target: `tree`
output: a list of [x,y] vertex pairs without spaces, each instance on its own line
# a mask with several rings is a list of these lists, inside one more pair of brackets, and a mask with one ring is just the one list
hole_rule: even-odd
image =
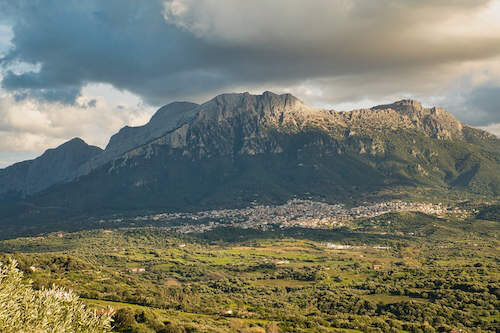
[[17,269],[17,262],[12,259],[6,264],[0,263],[0,332],[45,332],[49,333],[70,332],[80,333],[89,332],[95,332],[102,333],[111,331],[110,325],[111,317],[107,311],[101,314],[86,307],[73,292],[58,288],[36,290],[32,289],[32,281],[23,279],[23,273]]
[[135,319],[134,313],[131,309],[127,308],[124,308],[117,310],[115,314],[113,316],[113,324],[114,330],[121,331],[128,331],[132,330],[132,325],[133,327],[137,323]]

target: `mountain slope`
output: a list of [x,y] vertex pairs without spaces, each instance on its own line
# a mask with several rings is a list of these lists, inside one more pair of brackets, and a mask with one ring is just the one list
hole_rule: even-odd
[[13,197],[18,196],[24,197],[41,191],[57,183],[64,181],[71,180],[74,170],[93,157],[101,153],[102,149],[87,144],[79,138],[75,138],[53,149],[49,149],[37,159],[20,162],[4,169],[0,169],[0,197],[5,196]]
[[122,154],[138,146],[144,145],[152,140],[157,138],[174,129],[188,121],[194,114],[190,111],[196,108],[198,104],[187,102],[174,102],[160,108],[152,117],[148,123],[142,126],[134,127],[127,126],[123,128],[117,133],[112,136],[108,144],[103,152],[95,156],[77,169],[72,176],[72,178],[87,174],[96,168],[118,157]]
[[[293,196],[312,196],[330,200],[341,200],[345,198],[402,186],[417,188],[422,186],[446,190],[450,189],[493,196],[500,194],[500,140],[490,134],[464,125],[444,110],[437,108],[424,108],[416,101],[406,100],[369,109],[340,112],[311,108],[290,94],[280,95],[266,92],[262,95],[238,94],[223,94],[201,105],[187,105],[171,119],[169,115],[156,125],[156,115],[145,127],[124,129],[112,138],[105,152],[94,158],[102,157],[108,152],[116,152],[71,182],[54,186],[30,198],[28,204],[37,208],[50,206],[65,207],[70,211],[94,213],[98,211],[120,211],[128,209],[197,209],[204,207],[247,205],[250,200],[269,202],[283,201]],[[130,148],[139,142],[144,144]]]

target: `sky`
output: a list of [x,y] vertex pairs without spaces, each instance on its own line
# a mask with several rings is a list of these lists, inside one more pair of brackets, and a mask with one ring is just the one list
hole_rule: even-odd
[[221,93],[242,92],[261,93],[268,90],[278,93],[291,93],[310,105],[342,111],[388,103],[404,98],[417,99],[427,106],[443,106],[461,121],[500,136],[500,0],[252,0],[85,0],[0,0],[0,168],[33,157],[74,137],[80,137],[90,144],[105,147],[110,136],[122,127],[144,124],[160,106],[176,100],[204,102]]

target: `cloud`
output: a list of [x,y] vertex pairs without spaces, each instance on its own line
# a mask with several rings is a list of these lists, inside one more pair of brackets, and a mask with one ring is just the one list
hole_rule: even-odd
[[477,86],[468,91],[460,91],[449,103],[448,108],[454,109],[466,123],[477,126],[482,125],[488,125],[498,123],[500,123],[500,86],[489,84]]
[[487,62],[472,64],[465,72],[466,74],[454,80],[447,86],[443,87],[432,96],[427,96],[426,101],[431,105],[441,105],[456,115],[461,121],[474,126],[485,126],[497,123],[500,123],[500,56]]
[[[485,29],[473,28],[482,25],[490,0],[474,1],[406,1],[386,0],[375,2],[356,0],[322,0],[306,2],[298,0],[264,1],[202,0],[138,1],[47,1],[42,2],[5,2],[4,7],[13,21],[13,47],[4,60],[4,64],[19,62],[40,64],[40,71],[20,74],[7,72],[3,80],[3,88],[39,98],[68,102],[77,98],[75,91],[90,82],[104,82],[139,95],[152,104],[161,104],[173,98],[205,95],[236,86],[258,87],[263,84],[288,85],[298,81],[367,74],[400,76],[415,70],[458,62],[485,59],[500,54],[500,25],[492,23]],[[465,23],[472,28],[463,30]]]
[[[0,0],[0,69],[2,89],[0,93],[0,127],[2,138],[0,149],[13,151],[42,149],[76,135],[102,146],[112,130],[150,114],[155,107],[137,106],[142,101],[148,105],[159,106],[174,100],[204,101],[216,94],[231,91],[247,91],[259,93],[265,90],[293,93],[313,105],[339,109],[351,106],[369,106],[403,97],[417,98],[428,104],[439,104],[446,107],[460,119],[478,126],[486,126],[500,122],[497,111],[500,70],[500,0],[385,0],[375,1],[353,0],[264,0],[246,1],[224,0],[114,0],[18,1]],[[24,124],[21,118],[34,120]],[[126,94],[128,101],[120,101]]]
[[[117,91],[110,86],[86,86],[73,105],[42,101],[30,97],[21,101],[17,100],[11,93],[5,92],[0,93],[0,150],[5,153],[19,153],[40,152],[50,147],[54,147],[76,136],[84,138],[88,143],[104,147],[112,134],[125,125],[142,125],[149,119],[154,109],[143,104],[138,97],[128,93]],[[95,93],[96,91],[105,92],[108,97],[104,98]],[[119,108],[117,102],[121,103]]]
[[179,77],[181,72],[194,70],[195,66],[189,59],[189,53],[196,49],[198,42],[187,34],[181,32],[165,23],[161,14],[162,7],[160,2],[112,1],[49,1],[40,2],[4,2],[5,12],[13,21],[12,30],[14,35],[12,42],[14,46],[3,59],[3,66],[7,67],[17,63],[40,64],[40,71],[18,74],[8,70],[4,76],[2,84],[5,89],[15,92],[20,91],[27,96],[44,97],[39,91],[44,88],[48,97],[60,96],[63,102],[74,101],[77,96],[73,91],[93,82],[109,83],[118,88],[132,91],[152,100],[156,97],[169,94],[169,91],[176,90],[174,78]]
[[38,153],[16,152],[0,152],[0,168],[3,168],[23,160],[33,159],[39,155]]
[[[473,116],[477,118],[476,123],[493,123],[500,122],[500,86],[481,86],[474,89],[470,96],[467,100],[466,106],[471,110],[477,110]],[[471,118],[471,124],[473,121]]]
[[[403,52],[410,56],[416,48],[430,45],[437,40],[442,43],[439,48],[434,47],[426,52],[419,51],[413,56],[420,57],[427,57],[435,51],[446,51],[447,47],[455,47],[456,40],[449,40],[448,37],[460,37],[462,43],[469,37],[474,37],[478,43],[486,35],[494,36],[489,30],[474,31],[474,23],[467,31],[457,26],[458,21],[468,19],[475,23],[474,12],[484,8],[491,2],[487,0],[477,1],[429,0],[415,1],[383,0],[375,2],[369,2],[362,0],[322,0],[305,2],[300,0],[284,0],[272,1],[258,0],[249,2],[226,0],[165,0],[163,13],[166,21],[190,32],[199,37],[221,44],[233,44],[245,47],[252,46],[259,49],[275,48],[279,50],[308,53],[330,53],[336,55],[360,49],[381,52],[394,59]],[[369,51],[357,55],[362,58],[369,56]],[[434,32],[433,36],[425,35],[429,30]],[[392,43],[395,41],[402,42],[402,38],[407,39],[404,43]],[[411,44],[417,40],[424,44]],[[390,50],[384,48],[387,44],[391,46]],[[385,59],[375,59],[377,63]]]
[[482,129],[491,133],[495,135],[500,138],[500,123],[495,123],[497,124],[491,124],[487,126],[482,127]]

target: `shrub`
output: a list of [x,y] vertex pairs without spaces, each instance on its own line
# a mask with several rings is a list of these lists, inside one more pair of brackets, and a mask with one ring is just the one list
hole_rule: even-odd
[[111,317],[108,313],[99,314],[85,306],[73,292],[58,288],[34,290],[31,281],[23,280],[23,273],[17,269],[17,262],[12,260],[5,264],[0,263],[0,332],[48,332],[52,333],[67,332],[81,333],[86,332],[110,332],[110,325]]

